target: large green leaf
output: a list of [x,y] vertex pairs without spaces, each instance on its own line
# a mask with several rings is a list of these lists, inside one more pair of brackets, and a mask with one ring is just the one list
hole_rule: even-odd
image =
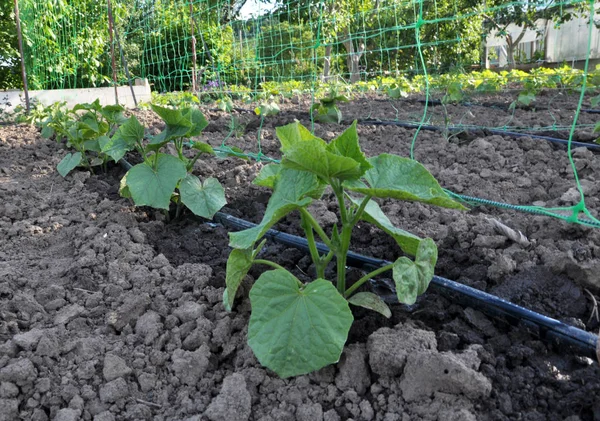
[[[171,196],[179,181],[186,176],[186,169],[184,163],[174,156],[165,154],[158,154],[158,162],[155,170],[149,163],[145,162],[136,165],[126,173],[127,186],[130,194],[137,206],[149,206],[160,209],[168,209]],[[153,162],[154,157],[150,158]]]
[[399,302],[410,305],[415,303],[418,296],[425,292],[434,274],[434,270],[437,259],[437,248],[434,242],[429,238],[422,240],[417,251],[416,257],[414,262],[406,257],[402,257],[396,260],[393,267],[393,276],[395,283],[397,295]]
[[301,287],[298,280],[287,271],[280,269],[263,273],[256,282],[250,292],[252,311],[249,323],[248,342],[260,363],[274,371],[282,378],[305,374],[337,362],[343,349],[353,318],[347,302],[339,293],[330,281],[319,279]]
[[174,126],[186,126],[191,129],[192,125],[189,119],[185,117],[180,109],[174,109],[163,107],[156,105],[152,104],[151,107],[154,112],[160,116],[167,125]]
[[234,248],[246,249],[251,248],[256,241],[260,238],[279,220],[292,211],[308,205],[312,202],[311,195],[314,195],[317,190],[321,189],[321,185],[315,175],[302,171],[298,171],[287,168],[282,168],[276,181],[274,192],[269,201],[261,223],[252,228],[237,232],[230,233],[230,246]]
[[351,296],[348,300],[349,303],[353,305],[362,307],[371,310],[375,311],[383,315],[384,317],[389,318],[391,317],[391,311],[385,302],[378,296],[372,293],[368,292],[360,292]]
[[194,175],[188,174],[180,183],[179,190],[182,203],[192,211],[195,215],[209,219],[226,204],[224,189],[216,178],[209,178],[202,182]]
[[61,160],[57,166],[57,170],[61,176],[66,177],[68,173],[81,164],[82,159],[82,155],[79,151],[73,154],[69,153]]
[[289,125],[277,128],[277,135],[282,145],[283,158],[282,165],[286,167],[313,173],[325,180],[330,180],[334,178],[343,180],[348,179],[358,179],[363,173],[359,162],[349,157],[342,156],[328,151],[328,146],[325,141],[314,136],[304,127],[300,123],[296,122]]
[[296,122],[276,128],[276,134],[282,146],[281,149],[283,153],[286,153],[289,148],[302,142],[307,141],[314,141],[320,144],[324,149],[327,145],[325,141],[315,136],[305,127],[298,122]]
[[192,126],[186,136],[191,137],[199,136],[203,130],[207,127],[209,123],[203,114],[199,109],[195,108],[188,108],[183,110],[182,115],[191,122]]
[[369,160],[373,167],[365,173],[364,177],[370,186],[362,186],[348,183],[344,185],[349,189],[367,195],[383,198],[393,198],[401,200],[416,201],[448,208],[463,210],[467,209],[459,203],[453,200],[447,195],[433,176],[423,165],[411,159],[388,154],[382,154]]
[[123,106],[114,104],[115,105],[109,105],[105,106],[100,110],[100,114],[108,121],[112,124],[123,124],[126,120],[122,113],[126,110]]
[[275,181],[278,175],[281,168],[280,164],[270,163],[263,167],[252,183],[259,186],[267,187],[273,189],[275,184]]
[[[361,217],[361,219],[376,226],[394,238],[397,243],[404,252],[413,256],[415,256],[419,245],[421,241],[421,238],[411,233],[395,227],[379,206],[374,200],[369,200]],[[363,199],[350,198],[355,205],[359,206]]]
[[166,108],[154,105],[151,105],[152,109],[165,121],[166,125],[165,129],[160,133],[151,139],[150,145],[159,145],[161,146],[176,138],[185,136],[192,130],[193,126],[192,122],[190,120],[189,115],[183,115],[181,110]]
[[366,157],[360,148],[357,127],[357,121],[355,120],[350,127],[346,129],[343,133],[336,138],[327,145],[327,150],[330,152],[353,159],[358,162],[363,173],[372,168],[372,165],[367,161]]

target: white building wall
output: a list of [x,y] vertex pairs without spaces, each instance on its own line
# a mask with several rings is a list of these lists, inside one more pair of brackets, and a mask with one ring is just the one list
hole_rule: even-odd
[[[546,62],[553,63],[581,61],[586,59],[588,54],[589,15],[577,17],[557,27],[554,23],[541,19],[537,23],[538,30],[528,30],[520,43],[545,40]],[[492,33],[487,37],[486,44],[488,52],[495,48],[500,50],[498,67],[507,67],[506,49],[507,45],[505,38]],[[592,25],[592,39],[588,56],[592,59],[600,59],[600,30],[596,25],[600,26],[600,14],[595,17],[596,24]],[[521,32],[521,27],[511,24],[506,30],[516,39]]]

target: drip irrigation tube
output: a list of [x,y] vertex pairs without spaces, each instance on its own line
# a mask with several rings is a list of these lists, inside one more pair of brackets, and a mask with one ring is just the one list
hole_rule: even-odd
[[[495,129],[483,128],[471,128],[475,131],[481,131],[496,135],[519,137],[529,137],[533,139],[539,139],[561,144],[566,145],[570,144],[568,140],[528,133],[522,133]],[[441,131],[445,129],[439,126],[425,125],[421,125],[417,123],[410,123],[395,121],[374,120],[370,119],[365,119],[357,121],[359,124],[368,125],[384,125],[395,126],[413,129],[419,129],[434,131]],[[571,141],[571,145],[574,147],[585,147],[589,149],[596,149],[600,150],[600,144]],[[454,131],[463,131],[466,129],[453,126],[449,126],[447,130]]]
[[[471,107],[476,106],[488,108],[492,108],[506,110],[510,110],[510,106],[511,105],[507,106],[503,104],[487,103],[481,103],[463,102],[458,104]],[[428,100],[418,100],[419,103],[426,103],[431,106],[436,106],[443,105],[441,100],[430,99]],[[585,109],[583,108],[579,111],[592,114],[600,114],[600,110],[594,109]],[[550,110],[550,107],[529,107],[538,110]],[[561,111],[567,111],[566,109]],[[574,109],[569,111],[575,111]]]
[[[431,282],[432,288],[445,295],[450,295],[464,305],[473,307],[493,317],[501,319],[513,325],[523,325],[533,334],[553,344],[558,346],[562,349],[566,347],[582,355],[592,358],[596,358],[596,353],[598,337],[593,334],[532,311],[490,294],[445,278],[435,276]],[[284,233],[271,229],[265,235],[268,239],[308,252],[308,243],[304,238]],[[348,265],[361,269],[371,271],[391,263],[390,262],[349,252],[347,261]],[[251,228],[257,225],[218,211],[214,218],[215,221],[229,228],[236,230]],[[317,243],[317,247],[320,253],[328,253],[328,247],[321,243]]]

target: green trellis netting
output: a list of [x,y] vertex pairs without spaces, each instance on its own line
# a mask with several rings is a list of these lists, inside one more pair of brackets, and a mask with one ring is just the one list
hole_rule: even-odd
[[[269,95],[310,95],[313,101],[329,87],[379,101],[387,101],[397,113],[384,119],[424,125],[450,125],[427,110],[432,99],[445,106],[457,102],[468,106],[470,95],[498,94],[514,104],[528,107],[531,98],[544,90],[546,105],[567,95],[580,100],[572,108],[569,121],[557,117],[552,107],[540,108],[548,124],[531,124],[513,119],[488,128],[528,132],[554,132],[571,141],[576,130],[592,133],[594,122],[578,120],[583,108],[589,107],[600,86],[600,71],[590,64],[591,60],[600,61],[600,29],[596,26],[594,1],[527,0],[519,2],[500,0],[327,0],[319,1],[199,0],[19,0],[25,45],[24,57],[31,89],[60,89],[114,85],[109,27],[110,14],[114,22],[113,42],[118,84],[129,82],[122,63],[127,62],[131,78],[147,78],[155,92],[186,91],[236,99],[249,98],[257,101]],[[559,209],[525,207],[521,210],[552,215],[566,220],[600,226],[585,207],[583,201],[574,207]],[[413,115],[400,116],[398,99],[415,92],[424,98],[424,106]],[[454,131],[480,127],[459,116],[452,124]],[[382,120],[375,105],[356,117]],[[552,71],[536,66],[539,62],[551,63]],[[571,158],[577,186],[583,192]],[[507,71],[493,71],[503,65]]]

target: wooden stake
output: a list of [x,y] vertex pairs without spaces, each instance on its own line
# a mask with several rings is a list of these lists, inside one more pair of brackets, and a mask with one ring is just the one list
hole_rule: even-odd
[[193,12],[194,14],[193,5],[193,0],[190,0],[189,8],[190,14],[191,39],[192,43],[192,68],[193,66],[192,73],[192,92],[195,94],[197,90],[197,70],[196,65],[197,59],[196,46],[196,42],[194,28],[194,23]]
[[21,27],[20,22],[20,17],[18,4],[18,0],[14,0],[14,6],[16,25],[18,40],[18,44],[21,62],[21,72],[25,98],[26,108],[26,112],[29,113],[30,111],[30,104],[28,88],[28,84],[26,70],[24,60],[23,44]]

